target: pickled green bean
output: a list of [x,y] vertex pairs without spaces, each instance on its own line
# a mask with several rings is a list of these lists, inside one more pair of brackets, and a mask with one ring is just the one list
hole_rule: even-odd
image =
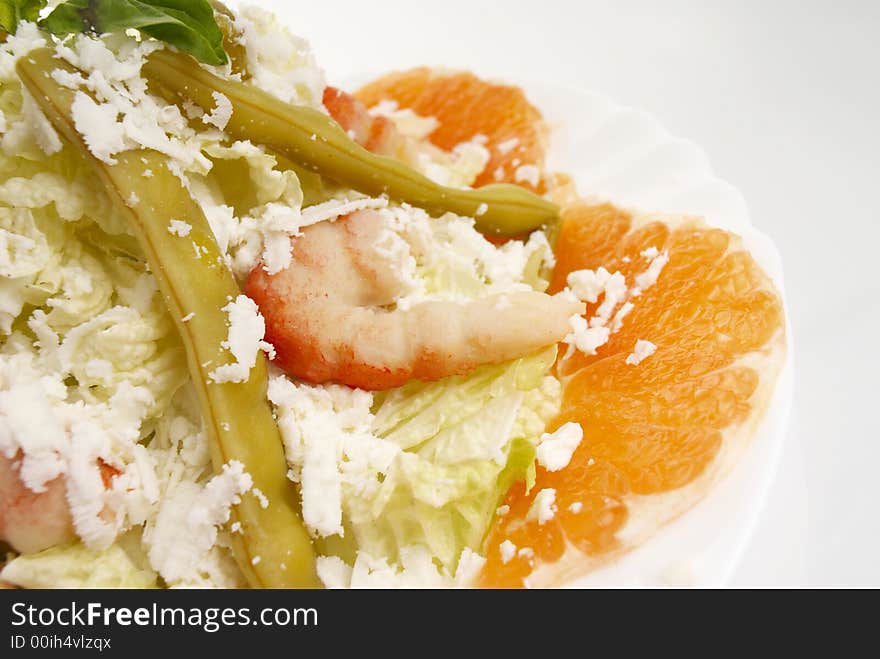
[[[17,65],[19,76],[56,130],[91,161],[110,198],[131,223],[186,348],[188,364],[210,440],[214,469],[219,470],[231,460],[239,460],[268,500],[268,508],[262,508],[256,496],[246,493],[231,514],[241,525],[241,533],[231,533],[236,559],[249,584],[256,587],[297,587],[318,585],[311,541],[303,525],[294,486],[286,477],[287,469],[281,439],[266,397],[267,377],[266,359],[260,356],[246,383],[214,383],[208,373],[231,359],[229,353],[220,346],[227,334],[227,318],[221,308],[240,291],[222,256],[203,213],[171,170],[164,155],[150,150],[127,151],[116,155],[117,164],[111,165],[92,157],[72,118],[71,107],[75,92],[56,83],[48,73],[57,68],[69,68],[48,49],[39,49],[20,59]],[[168,229],[172,218],[188,223],[192,229],[186,237],[172,235]],[[147,169],[153,170],[150,179],[143,175]]]
[[399,161],[369,152],[349,137],[335,121],[315,109],[287,104],[255,87],[215,76],[184,55],[162,50],[150,55],[142,71],[145,77],[183,100],[188,100],[206,108],[214,107],[213,92],[220,92],[228,98],[234,109],[225,131],[237,139],[248,139],[282,155],[301,166],[339,184],[369,195],[386,195],[391,199],[421,208],[434,215],[450,212],[475,218],[477,228],[486,233],[505,236],[520,235],[555,221],[558,216],[558,206],[518,186],[507,184],[495,184],[476,189],[456,189],[439,185]]

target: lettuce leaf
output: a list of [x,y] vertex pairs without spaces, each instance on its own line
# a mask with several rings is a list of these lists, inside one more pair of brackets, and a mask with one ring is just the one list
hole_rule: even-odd
[[158,587],[156,574],[149,570],[141,569],[118,544],[101,551],[94,551],[81,544],[74,544],[47,549],[37,553],[17,556],[0,571],[0,579],[23,588],[133,588],[143,589]]
[[39,18],[39,13],[47,4],[46,0],[0,0],[0,28],[11,34],[15,34],[20,21],[35,21]]
[[208,64],[218,65],[227,63],[228,58],[223,48],[223,35],[215,20],[213,10],[208,0],[68,0],[58,6],[41,22],[41,26],[58,35],[83,32],[107,33],[120,32],[133,28],[191,54],[199,60]]
[[482,367],[471,374],[432,383],[412,383],[377,398],[372,433],[403,448],[375,495],[366,499],[360,492],[346,498],[345,505],[348,519],[347,529],[352,531],[360,551],[397,560],[406,547],[424,545],[451,574],[464,548],[479,551],[501,498],[515,481],[534,479],[534,447],[544,425],[555,412],[558,401],[558,382],[547,374],[555,360],[556,347],[506,364]]

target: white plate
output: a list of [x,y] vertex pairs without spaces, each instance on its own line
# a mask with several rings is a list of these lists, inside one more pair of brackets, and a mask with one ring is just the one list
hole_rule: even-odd
[[[781,257],[772,241],[752,225],[744,197],[733,186],[715,176],[705,153],[693,143],[673,137],[646,113],[618,105],[602,95],[545,83],[523,84],[523,88],[555,129],[549,157],[550,169],[572,174],[580,192],[638,210],[702,216],[709,224],[738,233],[784,297]],[[749,540],[775,474],[786,432],[793,391],[793,350],[789,328],[787,356],[770,407],[741,463],[704,500],[641,546],[611,564],[569,585],[573,586],[685,586],[716,587],[727,583]]]
[[[649,114],[619,105],[604,95],[552,83],[505,80],[509,84],[519,84],[554,129],[548,159],[549,169],[574,176],[579,193],[642,211],[702,216],[708,224],[738,233],[755,258],[773,280],[785,301],[782,261],[774,242],[752,225],[745,199],[736,188],[715,176],[705,152],[693,142],[673,137]],[[747,452],[732,472],[692,509],[657,532],[648,542],[607,565],[567,585],[571,587],[655,587],[666,586],[715,587],[727,585],[752,534],[776,472],[787,430],[793,395],[793,348],[786,304],[787,355],[770,405]],[[343,89],[354,90],[383,72],[352,76],[343,81]]]

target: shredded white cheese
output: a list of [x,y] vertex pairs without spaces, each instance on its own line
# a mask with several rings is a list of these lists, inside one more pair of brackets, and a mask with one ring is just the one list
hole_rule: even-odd
[[526,515],[526,520],[531,521],[536,521],[541,525],[552,519],[555,515],[557,509],[556,502],[556,490],[553,488],[543,488],[535,496],[533,502]]
[[343,201],[332,200],[313,205],[303,210],[300,226],[303,227],[323,221],[331,220],[360,210],[384,208],[388,206],[388,200],[384,198],[362,198]]
[[252,481],[240,462],[232,461],[224,465],[222,472],[214,476],[202,487],[188,481],[182,481],[174,485],[165,492],[162,506],[156,519],[149,524],[144,532],[145,540],[149,548],[150,561],[166,579],[186,581],[190,580],[197,581],[209,552],[216,542],[219,528],[229,520],[231,506],[240,502],[240,497],[252,488]]
[[203,115],[201,119],[204,123],[212,125],[223,131],[233,115],[233,107],[229,99],[222,93],[215,91],[211,94],[215,102],[215,106],[209,114]]
[[250,370],[255,366],[258,353],[262,350],[271,356],[275,353],[271,345],[262,340],[265,334],[265,322],[255,302],[245,295],[242,294],[221,309],[228,314],[229,326],[228,337],[221,345],[233,355],[234,362],[217,367],[209,373],[209,379],[215,383],[234,382],[245,382],[249,378]]
[[189,235],[193,227],[188,223],[182,220],[172,219],[169,224],[168,231],[171,234],[181,237],[185,237]]
[[567,277],[567,284],[576,297],[582,301],[590,303],[596,303],[599,296],[604,290],[612,275],[604,267],[600,267],[595,271],[587,269],[578,270],[570,272]]
[[633,353],[627,356],[625,363],[631,365],[637,365],[656,351],[656,345],[649,341],[639,339],[636,343]]
[[580,424],[568,421],[552,433],[544,433],[540,438],[536,453],[538,463],[548,471],[559,471],[567,466],[583,437],[583,430]]
[[646,270],[635,277],[635,286],[632,292],[632,296],[637,296],[655,284],[658,279],[661,272],[669,260],[669,256],[668,251],[659,252],[656,247],[651,247],[641,252],[641,256],[650,260],[650,264]]
[[505,539],[499,546],[500,555],[502,563],[505,564],[509,563],[515,556],[517,552],[517,548],[515,544],[508,539]]
[[91,153],[97,158],[108,164],[113,165],[118,161],[111,156],[126,149],[125,132],[124,127],[117,119],[119,113],[117,107],[109,103],[97,103],[86,93],[77,91],[71,106],[71,111],[76,129],[82,136]]
[[505,155],[511,151],[518,146],[520,142],[519,138],[515,137],[496,144],[496,149],[500,154]]
[[564,337],[563,342],[570,346],[570,350],[576,349],[586,355],[595,355],[598,348],[607,343],[611,332],[610,328],[603,325],[599,325],[594,327],[590,327],[585,318],[579,315],[574,315],[568,321],[573,331]]
[[514,178],[515,182],[526,182],[535,187],[537,187],[540,181],[540,170],[535,164],[527,164],[525,165],[520,165],[515,171]]

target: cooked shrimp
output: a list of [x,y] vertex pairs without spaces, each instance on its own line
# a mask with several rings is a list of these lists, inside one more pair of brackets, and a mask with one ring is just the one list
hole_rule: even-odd
[[[35,492],[28,488],[20,477],[20,454],[11,460],[0,452],[0,541],[6,542],[19,553],[31,553],[73,541],[76,537],[66,491],[66,478],[60,475],[47,483],[43,491]],[[99,458],[97,463],[105,489],[110,489],[114,477],[121,472]]]
[[373,247],[382,231],[382,217],[375,211],[360,211],[334,222],[324,222],[306,228],[292,243],[293,263],[285,270],[269,276],[260,265],[250,274],[245,292],[256,301],[266,321],[266,339],[276,347],[276,363],[293,376],[315,383],[333,382],[370,390],[393,388],[411,380],[433,380],[467,372],[480,365],[513,359],[558,342],[569,332],[569,317],[584,312],[582,303],[533,291],[516,291],[463,302],[426,300],[407,309],[387,309],[403,292],[403,285]]
[[20,478],[18,460],[8,458],[0,452],[0,540],[4,541],[17,551],[23,553],[29,553],[74,540],[73,524],[67,500],[64,476],[58,477],[48,483],[44,491],[37,493],[27,488]]

